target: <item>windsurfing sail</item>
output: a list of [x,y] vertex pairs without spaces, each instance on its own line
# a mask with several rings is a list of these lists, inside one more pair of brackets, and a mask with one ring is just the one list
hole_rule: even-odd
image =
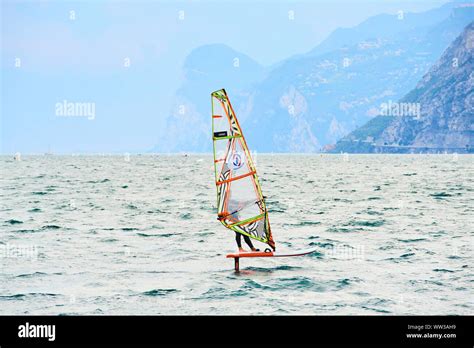
[[254,163],[252,159],[241,128],[225,90],[223,89],[211,93],[212,105],[212,133],[214,157],[215,180],[217,191],[217,206],[218,220],[227,228],[267,244],[275,251],[275,243],[272,236],[267,210]]

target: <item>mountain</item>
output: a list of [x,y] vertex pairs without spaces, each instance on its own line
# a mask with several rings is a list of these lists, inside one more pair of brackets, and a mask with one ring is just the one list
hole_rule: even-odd
[[401,33],[411,30],[418,30],[421,28],[428,28],[437,24],[446,19],[447,15],[459,5],[455,2],[450,2],[440,7],[420,13],[399,12],[396,16],[387,14],[382,14],[375,16],[369,18],[355,27],[351,28],[339,28],[333,32],[322,42],[308,53],[314,56],[330,52],[343,47],[348,47],[352,46],[354,42],[360,42],[364,40],[376,37],[383,38],[394,38]]
[[212,142],[210,136],[210,92],[224,87],[232,91],[232,101],[241,107],[235,109],[240,118],[245,119],[247,105],[251,100],[247,91],[252,88],[252,84],[262,78],[264,69],[261,65],[246,55],[238,52],[223,44],[215,44],[198,47],[189,54],[184,63],[183,70],[184,75],[181,87],[177,90],[173,107],[165,128],[160,137],[162,140],[152,151],[165,152],[178,152],[182,151],[195,152],[210,151]]
[[[191,52],[183,68],[185,77],[182,87],[177,91],[175,104],[160,142],[154,151],[211,151],[209,93],[222,87],[226,88],[245,133],[249,146],[255,150],[265,152],[318,152],[329,144],[333,144],[377,115],[381,103],[400,99],[407,91],[411,90],[446,48],[472,19],[474,15],[474,8],[460,6],[454,1],[434,10],[418,13],[404,13],[402,19],[397,15],[381,15],[372,17],[355,27],[335,30],[327,39],[306,54],[291,57],[266,70],[256,62],[224,45],[203,46]],[[233,64],[235,57],[239,58],[239,67],[235,68]]]
[[[379,115],[338,142],[333,152],[408,152],[417,151],[430,152],[445,151],[456,152],[465,150],[471,153],[474,147],[474,22],[471,22],[465,29],[459,37],[455,39],[429,71],[419,82],[416,87],[387,110],[389,115]],[[414,110],[419,111],[414,113],[407,112],[401,113],[402,108],[406,111]]]
[[[316,54],[318,48],[305,55],[291,58],[274,68],[252,93],[254,100],[252,114],[243,124],[249,144],[260,151],[293,152],[317,152],[325,145],[334,143],[350,132],[377,115],[380,104],[392,100],[398,100],[408,91],[415,87],[418,81],[436,61],[444,50],[473,18],[473,8],[455,7],[456,8],[443,7],[445,18],[439,22],[423,20],[417,28],[416,22],[399,20],[398,31],[379,29],[384,25],[384,21],[370,21],[360,24],[366,29],[360,30],[359,26],[353,28],[352,43],[327,52],[328,43],[321,51],[326,53]],[[392,21],[386,20],[386,26],[391,27]],[[372,30],[365,28],[375,22]],[[440,18],[439,10],[436,14],[436,19]],[[411,16],[407,13],[405,19]]]

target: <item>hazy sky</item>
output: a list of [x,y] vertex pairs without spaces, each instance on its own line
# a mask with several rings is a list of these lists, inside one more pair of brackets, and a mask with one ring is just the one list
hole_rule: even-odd
[[[43,1],[39,2],[6,0],[1,3],[2,28],[1,79],[2,84],[1,153],[41,153],[50,150],[57,153],[80,152],[127,152],[146,151],[159,142],[158,133],[170,111],[172,98],[181,81],[181,66],[187,55],[195,48],[203,44],[223,43],[267,66],[293,55],[309,51],[338,27],[355,26],[369,17],[381,13],[418,12],[437,7],[447,2],[426,0],[414,1],[201,1]],[[89,103],[93,117],[64,117],[60,108],[64,100],[74,103]]]

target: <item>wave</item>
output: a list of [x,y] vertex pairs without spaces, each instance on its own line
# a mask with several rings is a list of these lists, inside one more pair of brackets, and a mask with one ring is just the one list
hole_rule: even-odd
[[56,230],[61,228],[61,226],[55,225],[44,225],[46,226],[42,226],[42,230],[48,230],[53,229],[51,230]]
[[165,296],[171,293],[174,293],[180,291],[176,289],[154,289],[152,290],[146,291],[141,293],[142,295],[149,296]]
[[119,241],[118,239],[112,238],[105,238],[107,239],[102,239],[101,242],[110,243]]
[[378,216],[385,215],[381,212],[376,211],[369,209],[364,212],[367,213],[365,214]]
[[313,252],[306,257],[320,259],[324,258],[324,254],[323,254],[319,252],[315,251],[316,252]]
[[435,192],[437,193],[430,194],[430,196],[435,198],[436,199],[443,199],[447,197],[451,197],[454,195],[444,192]]
[[316,287],[318,287],[318,284],[316,283],[310,278],[302,276],[296,276],[294,277],[286,278],[282,278],[277,280],[277,284],[274,287],[275,290],[300,289],[310,289]]
[[29,278],[39,276],[43,276],[58,275],[62,275],[64,274],[60,272],[54,273],[34,272],[35,273],[30,273],[20,274],[14,277],[19,278]]
[[164,211],[159,209],[155,209],[153,210],[149,210],[145,213],[150,214],[164,214],[168,213]]
[[326,230],[329,232],[345,232],[343,233],[355,232],[364,231],[364,229],[362,228],[355,228],[337,227],[331,227]]
[[[231,292],[226,288],[220,287],[215,287],[217,288],[212,288],[208,290],[200,296],[200,299],[223,299],[230,296],[243,296],[248,294],[248,292],[242,290],[238,290]],[[232,278],[235,279],[235,277]]]
[[388,314],[392,312],[391,311],[387,309],[387,306],[395,304],[394,303],[394,301],[386,299],[377,298],[373,298],[361,304],[360,307],[365,309],[379,313],[384,313]]
[[9,300],[16,300],[20,299],[22,300],[28,297],[54,297],[63,296],[59,294],[47,293],[18,293],[20,294],[6,295],[0,295],[0,299]]
[[184,213],[182,213],[178,216],[182,219],[185,220],[190,220],[192,218],[192,214],[188,212]]
[[334,244],[333,243],[323,242],[311,242],[310,241],[309,246],[316,246],[324,248],[333,248],[334,246]]
[[33,233],[38,232],[38,230],[30,229],[19,229],[21,230],[17,230],[13,231],[16,233]]
[[317,225],[321,224],[321,222],[315,221],[303,221],[295,225],[298,226],[306,226]]
[[411,257],[415,255],[415,253],[407,253],[403,254],[398,257],[393,257],[385,259],[383,260],[389,261],[396,262],[396,263],[407,260],[411,258]]
[[245,271],[258,272],[267,273],[271,273],[275,271],[279,271],[294,270],[302,269],[302,267],[297,266],[281,265],[280,266],[264,268],[265,267],[247,267],[246,266]]
[[428,240],[425,238],[417,238],[413,239],[397,239],[397,241],[408,243],[415,242],[424,241]]
[[22,224],[23,222],[24,221],[13,219],[11,219],[4,222],[8,223],[12,225],[17,224]]
[[143,237],[162,237],[166,238],[171,237],[177,235],[172,233],[155,234],[137,233],[138,236]]
[[355,220],[351,221],[347,224],[344,226],[355,226],[374,227],[379,227],[385,224],[385,220],[375,220],[371,221],[365,220]]
[[110,179],[106,178],[105,179],[99,180],[94,180],[96,181],[92,180],[86,182],[88,183],[92,183],[94,184],[99,183],[103,183],[110,182]]

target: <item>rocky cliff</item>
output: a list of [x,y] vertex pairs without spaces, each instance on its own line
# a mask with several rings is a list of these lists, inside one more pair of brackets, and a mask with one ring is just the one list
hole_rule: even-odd
[[412,91],[395,103],[385,108],[381,114],[370,121],[338,142],[333,152],[418,152],[436,152],[440,151],[461,152],[466,149],[469,153],[474,145],[474,22],[471,22],[462,33],[444,52],[441,57],[423,77]]

